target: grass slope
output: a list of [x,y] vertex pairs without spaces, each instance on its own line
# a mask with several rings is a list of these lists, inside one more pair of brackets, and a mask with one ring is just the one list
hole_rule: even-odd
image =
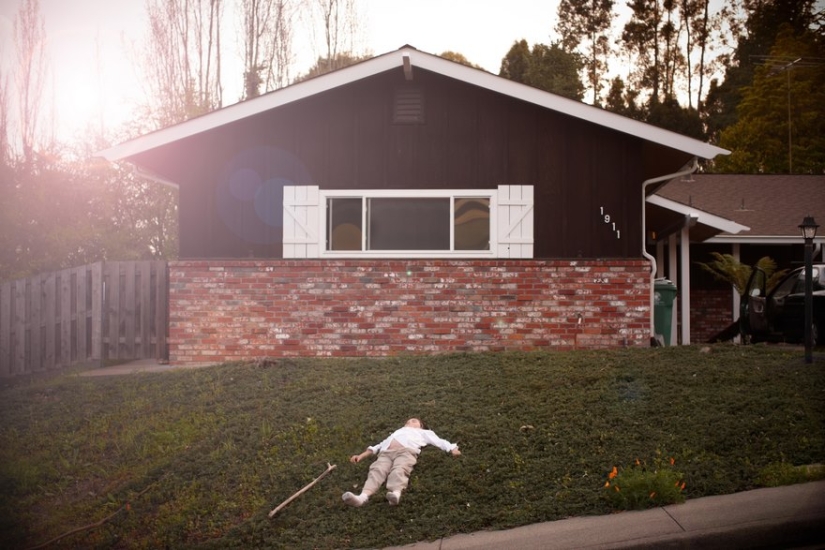
[[[612,512],[603,486],[611,469],[672,456],[685,481],[687,498],[754,489],[764,469],[825,462],[825,374],[822,362],[804,366],[799,349],[760,347],[713,346],[708,354],[695,347],[588,352],[473,354],[381,359],[283,360],[264,365],[230,364],[204,369],[102,378],[67,376],[12,385],[0,390],[0,536],[6,548],[25,548],[100,520],[128,505],[103,525],[64,538],[54,547],[123,548],[335,548],[388,546],[484,529],[500,529],[542,521]],[[384,438],[410,416],[421,416],[441,437],[459,442],[464,456],[455,458],[430,447],[424,450],[400,507],[388,507],[381,493],[363,509],[346,508],[340,493],[360,488],[370,461],[353,466],[347,457]],[[267,512],[324,471],[329,461],[339,467],[272,520]]]

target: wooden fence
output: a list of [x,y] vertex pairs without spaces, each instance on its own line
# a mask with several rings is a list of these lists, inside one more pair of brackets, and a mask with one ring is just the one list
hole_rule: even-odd
[[48,371],[78,364],[103,367],[106,363],[149,358],[168,359],[167,337],[168,333],[168,273],[166,261],[142,261],[138,262],[103,262],[5,283],[0,288],[0,378]]

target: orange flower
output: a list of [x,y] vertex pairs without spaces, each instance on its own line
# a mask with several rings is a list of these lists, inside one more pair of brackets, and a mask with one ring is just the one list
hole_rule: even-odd
[[615,485],[617,486],[614,486],[614,488],[616,492],[620,492],[620,490],[619,486]]
[[672,456],[669,460],[670,461],[670,465],[673,466],[675,464],[675,460]]
[[680,487],[680,490],[684,490],[686,486],[686,483],[684,482],[683,481]]
[[604,487],[606,488],[610,487],[610,483],[608,480],[606,483],[605,481]]
[[635,462],[636,465],[639,466],[641,465],[640,460],[637,458]]
[[655,498],[656,494],[656,492],[651,492],[649,496],[651,499]]
[[617,469],[618,468],[614,466],[609,474],[609,479],[614,479],[618,474]]

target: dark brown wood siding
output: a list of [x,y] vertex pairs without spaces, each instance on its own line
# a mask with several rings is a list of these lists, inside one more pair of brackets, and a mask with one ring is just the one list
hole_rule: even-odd
[[[153,150],[133,159],[180,183],[180,249],[182,258],[260,257],[276,258],[282,256],[279,189],[285,184],[316,184],[323,189],[384,188],[494,188],[499,185],[533,185],[535,189],[535,257],[540,258],[620,258],[641,256],[641,183],[646,176],[643,141],[575,118],[423,70],[415,69],[413,82],[406,82],[401,67],[163,147],[162,155]],[[393,124],[394,93],[401,87],[419,88],[423,99],[423,123]],[[673,154],[669,171],[678,170],[687,159]],[[256,178],[265,183],[255,204]]]

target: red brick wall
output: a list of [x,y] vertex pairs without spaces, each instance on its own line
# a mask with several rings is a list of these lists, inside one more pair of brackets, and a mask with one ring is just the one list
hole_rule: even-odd
[[722,290],[711,290],[691,289],[690,299],[691,303],[690,325],[691,329],[691,343],[705,343],[712,337],[729,326],[733,319],[732,311],[733,303],[732,293],[730,289]]
[[647,262],[639,260],[584,261],[495,260],[272,260],[262,261],[218,260],[170,262],[170,361],[175,365],[288,356],[379,356],[405,353],[592,348],[649,345],[649,283]]

